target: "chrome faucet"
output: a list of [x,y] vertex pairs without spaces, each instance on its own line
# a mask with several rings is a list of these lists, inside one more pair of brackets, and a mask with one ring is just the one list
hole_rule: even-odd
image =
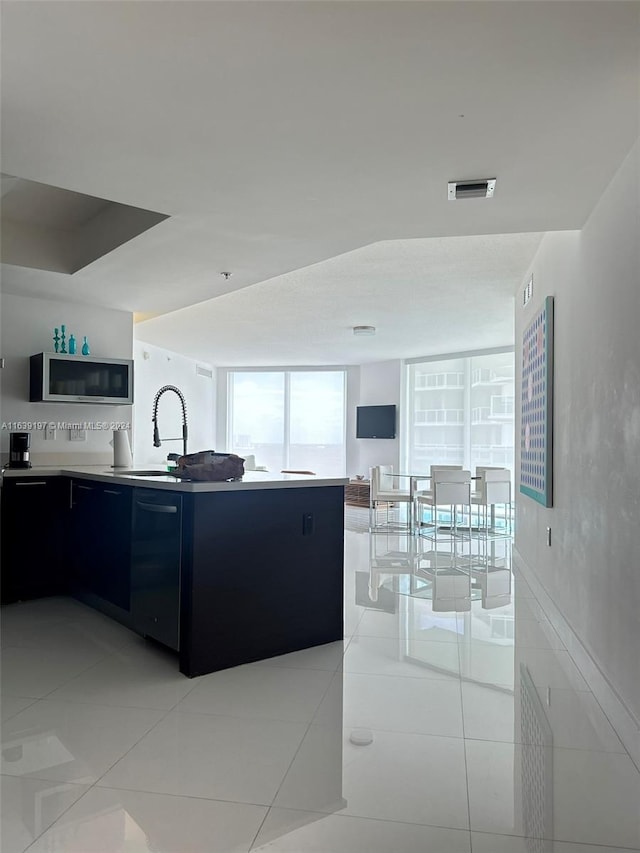
[[161,396],[168,391],[174,391],[178,396],[181,403],[183,419],[182,426],[182,439],[176,438],[164,439],[164,441],[177,441],[182,440],[183,444],[183,455],[187,455],[187,442],[188,432],[187,423],[186,402],[184,396],[180,390],[175,385],[165,385],[159,389],[154,398],[152,420],[154,425],[153,438],[154,447],[160,447],[162,442],[160,438],[157,417],[158,404]]

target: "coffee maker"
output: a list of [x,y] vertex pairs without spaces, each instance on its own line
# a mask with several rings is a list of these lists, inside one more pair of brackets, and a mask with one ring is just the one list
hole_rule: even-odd
[[8,468],[28,469],[32,467],[30,460],[29,462],[30,433],[26,432],[10,432],[10,447]]

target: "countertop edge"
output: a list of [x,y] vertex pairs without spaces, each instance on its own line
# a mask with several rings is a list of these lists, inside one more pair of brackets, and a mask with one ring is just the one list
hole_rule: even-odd
[[65,476],[139,488],[146,488],[195,493],[223,491],[242,491],[247,490],[337,486],[346,486],[350,480],[346,477],[331,478],[301,475],[281,474],[276,475],[253,471],[244,473],[251,479],[219,482],[182,481],[170,475],[147,477],[131,475],[119,470],[105,470],[104,466],[95,466],[98,470],[89,470],[90,466],[48,467],[43,466],[29,469],[8,469],[3,472],[3,477],[9,478],[24,477],[48,477]]

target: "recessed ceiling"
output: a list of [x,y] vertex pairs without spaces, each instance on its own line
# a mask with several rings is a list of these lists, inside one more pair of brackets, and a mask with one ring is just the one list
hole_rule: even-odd
[[167,218],[166,215],[133,207],[9,175],[3,174],[0,223],[2,228],[1,257],[3,263],[52,272],[72,274]]
[[[391,259],[404,242],[477,235],[504,235],[580,228],[638,135],[639,4],[635,2],[241,2],[28,2],[4,0],[2,14],[2,142],[3,172],[144,209],[164,211],[170,218],[70,277],[8,265],[3,266],[3,288],[10,292],[83,301],[153,316],[207,300],[288,274],[344,254],[383,244]],[[470,180],[486,174],[499,179],[493,200],[448,204],[447,180]],[[366,302],[366,276],[355,275],[332,300],[350,296]],[[398,305],[390,290],[398,336],[413,311],[410,299]],[[407,288],[419,292],[426,262],[415,264]],[[318,324],[329,329],[331,300]],[[228,320],[246,333],[245,314]],[[250,323],[261,324],[247,298]],[[322,274],[314,283],[320,295],[325,285]],[[284,329],[271,325],[275,342]],[[357,315],[346,326],[369,321]],[[225,269],[234,273],[227,281],[218,274]]]

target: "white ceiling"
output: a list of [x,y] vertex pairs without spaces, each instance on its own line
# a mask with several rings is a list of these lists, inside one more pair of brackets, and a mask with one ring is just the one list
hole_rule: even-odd
[[[206,2],[2,2],[2,172],[169,215],[170,218],[71,276],[3,265],[4,291],[76,300],[154,316],[201,302],[198,309],[143,323],[139,336],[219,364],[348,362],[426,353],[462,339],[470,346],[497,345],[513,334],[509,301],[535,250],[537,231],[580,228],[638,134],[640,6],[637,2]],[[498,177],[494,199],[447,202],[447,180]],[[345,329],[362,322],[377,325],[381,332],[372,339],[345,340]],[[227,282],[218,274],[225,269],[234,273]]]

